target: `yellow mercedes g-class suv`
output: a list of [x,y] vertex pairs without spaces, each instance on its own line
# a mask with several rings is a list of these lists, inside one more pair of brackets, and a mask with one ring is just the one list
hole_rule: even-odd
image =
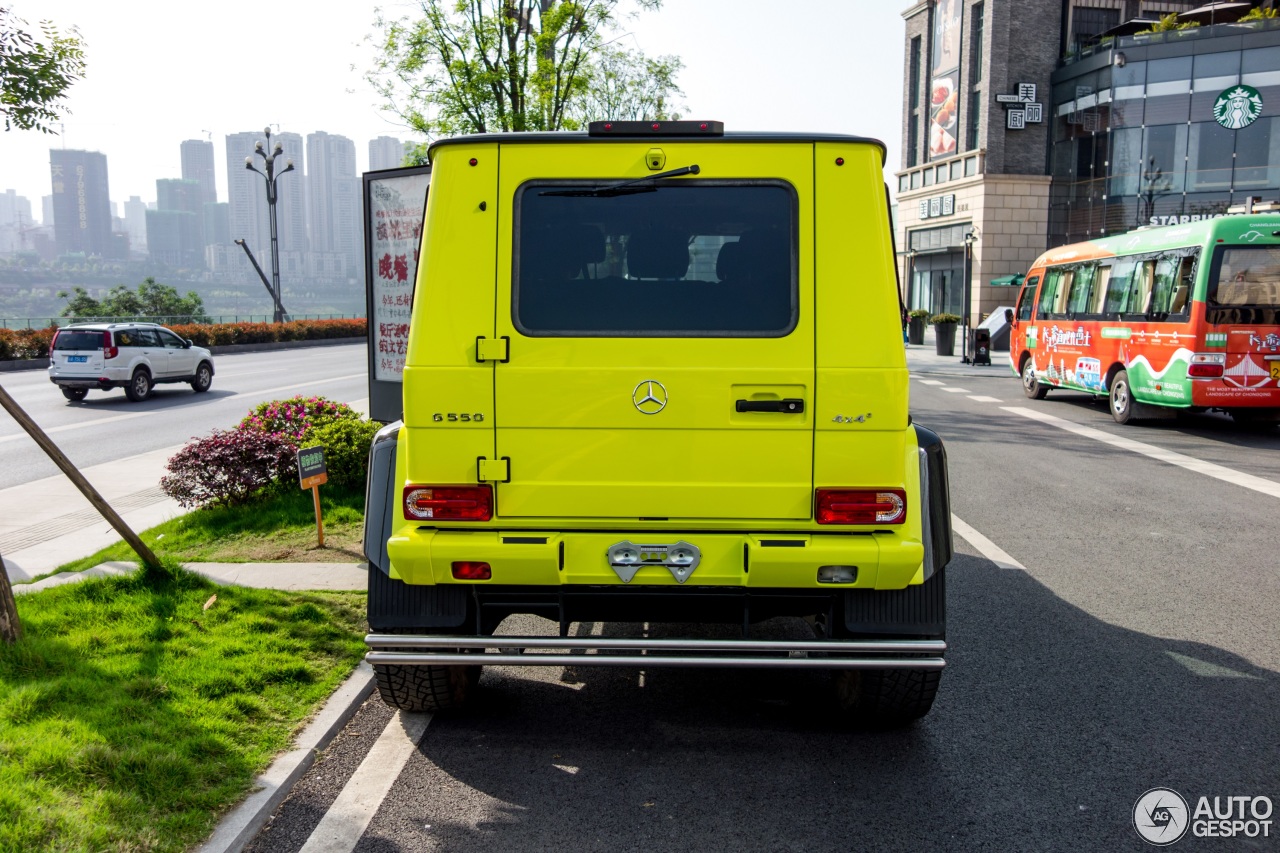
[[[463,704],[485,665],[813,667],[833,671],[837,705],[854,721],[878,725],[904,724],[929,712],[945,661],[945,568],[952,554],[946,458],[937,435],[912,424],[882,143],[849,135],[726,133],[719,122],[593,122],[586,133],[488,134],[435,142],[403,380],[403,420],[381,430],[371,451],[364,543],[369,562],[369,656],[384,701],[403,710],[442,710]],[[575,636],[569,626],[584,622],[677,623],[676,638]],[[560,637],[493,636],[499,623],[511,614],[535,614],[558,622]],[[752,625],[779,616],[807,618],[814,636],[794,641],[760,639]],[[705,637],[707,623],[737,626]]]

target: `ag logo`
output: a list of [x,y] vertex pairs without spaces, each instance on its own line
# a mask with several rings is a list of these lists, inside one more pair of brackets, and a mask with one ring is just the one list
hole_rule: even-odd
[[1153,788],[1142,795],[1135,804],[1133,812],[1133,825],[1140,836],[1147,842],[1157,846],[1167,846],[1180,840],[1186,832],[1189,824],[1189,813],[1186,801],[1176,792],[1167,788]]
[[1237,85],[1222,92],[1215,102],[1213,109],[1214,119],[1224,128],[1236,130],[1249,126],[1261,115],[1263,103],[1260,93],[1255,88],[1245,85]]
[[647,415],[653,415],[659,413],[666,407],[668,400],[666,389],[661,383],[653,380],[644,380],[639,383],[634,390],[632,395],[633,403],[640,412]]

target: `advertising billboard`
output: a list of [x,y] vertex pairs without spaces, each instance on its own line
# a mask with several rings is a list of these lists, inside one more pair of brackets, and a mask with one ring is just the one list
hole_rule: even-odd
[[931,74],[929,94],[929,138],[928,151],[930,159],[945,158],[956,153],[958,148],[959,124],[958,118],[959,108],[960,62],[963,0],[937,0],[934,7],[933,38],[930,68]]

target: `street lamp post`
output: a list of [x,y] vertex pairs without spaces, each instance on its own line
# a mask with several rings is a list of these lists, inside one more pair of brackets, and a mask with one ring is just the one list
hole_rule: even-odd
[[252,156],[245,157],[245,168],[264,177],[269,211],[272,276],[273,304],[273,321],[280,324],[284,319],[281,291],[279,267],[278,233],[276,207],[277,197],[277,178],[295,168],[292,160],[286,160],[285,168],[277,173],[275,169],[275,159],[283,153],[282,145],[277,141],[270,154],[266,153],[271,144],[271,128],[267,127],[263,130],[266,137],[266,147],[260,140],[255,146],[255,154],[263,158],[264,166],[262,170],[256,167]]
[[971,312],[972,264],[973,246],[978,238],[976,232],[971,228],[964,236],[965,255],[964,264],[963,308],[962,323],[963,334],[962,345],[962,363],[967,364],[971,363],[968,347],[970,334]]

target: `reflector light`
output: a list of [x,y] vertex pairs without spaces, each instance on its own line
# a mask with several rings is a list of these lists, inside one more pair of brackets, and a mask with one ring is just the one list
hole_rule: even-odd
[[1188,376],[1196,378],[1219,378],[1224,375],[1225,359],[1225,353],[1194,353],[1191,357],[1188,367]]
[[492,576],[491,566],[486,562],[464,561],[454,561],[451,567],[453,578],[460,580],[489,580]]
[[488,485],[460,486],[429,486],[409,485],[403,490],[403,512],[406,519],[412,521],[430,520],[435,521],[489,521],[492,516],[492,488]]
[[109,360],[115,358],[118,354],[118,347],[112,345],[112,339],[110,331],[103,331],[103,338],[104,359]]
[[900,524],[906,521],[906,495],[903,489],[817,489],[815,504],[815,518],[818,524]]
[[695,136],[722,136],[724,132],[723,122],[713,121],[672,121],[660,122],[638,121],[589,122],[588,131],[589,136],[609,135],[618,136],[646,136],[651,137],[656,133],[664,137]]

